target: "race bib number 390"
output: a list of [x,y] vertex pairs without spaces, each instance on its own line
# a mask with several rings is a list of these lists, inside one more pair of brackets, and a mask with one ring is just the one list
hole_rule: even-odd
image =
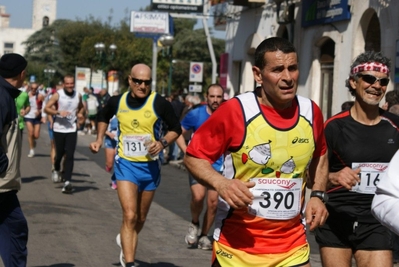
[[288,220],[293,218],[299,214],[301,209],[302,182],[302,178],[254,178],[250,180],[256,183],[255,187],[251,188],[251,192],[254,196],[253,204],[248,207],[248,211],[250,214],[268,219],[281,220]]
[[352,163],[352,169],[360,168],[359,177],[361,181],[359,183],[352,187],[351,191],[364,194],[374,194],[376,190],[376,187],[380,179],[381,175],[385,172],[388,167],[388,163]]

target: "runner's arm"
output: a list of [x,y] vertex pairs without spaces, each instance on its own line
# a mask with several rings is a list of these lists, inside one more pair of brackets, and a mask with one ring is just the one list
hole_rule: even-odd
[[312,185],[312,190],[325,191],[327,186],[328,176],[328,157],[326,152],[325,154],[317,158],[313,159],[310,165],[309,166],[309,172],[310,180]]
[[57,102],[59,98],[59,94],[57,92],[55,93],[54,93],[47,103],[44,111],[49,115],[57,115],[59,113],[58,110],[52,108],[54,107]]
[[250,204],[252,204],[253,196],[249,189],[254,186],[255,186],[255,182],[243,182],[237,179],[228,179],[215,170],[213,168],[210,162],[204,159],[197,158],[187,153],[185,156],[184,161],[186,167],[189,171],[199,183],[211,188],[215,189],[218,193],[231,207],[235,209],[246,208]]
[[[313,185],[312,187],[312,191],[321,191],[325,192],[326,190],[328,178],[328,158],[327,153],[325,153],[317,158],[313,159],[309,167],[309,173],[310,179]],[[311,197],[308,202],[306,206],[305,214],[306,218],[306,223],[310,225],[310,230],[314,230],[315,228],[324,224],[328,216],[328,212],[325,205],[322,200],[316,197]]]
[[97,127],[97,137],[96,142],[100,144],[102,143],[111,118],[116,114],[119,103],[119,102],[121,95],[117,95],[119,96],[114,96],[110,98],[106,105],[100,111],[97,115],[98,122]]
[[164,138],[168,143],[169,144],[173,142],[180,136],[182,131],[181,126],[179,120],[175,114],[172,106],[170,102],[169,102],[159,95],[157,95],[154,101],[154,104],[155,110],[160,116],[167,126],[168,131],[164,137]]
[[82,101],[82,97],[79,93],[79,102],[77,110],[77,114],[78,124],[83,125],[84,125],[85,121],[85,109]]
[[385,226],[392,231],[398,235],[399,233],[399,213],[397,212],[399,208],[399,166],[397,163],[399,160],[399,152],[397,152],[392,159],[387,170],[382,176],[376,190],[373,200],[371,210],[375,218],[376,218]]
[[186,151],[187,146],[185,141],[184,138],[183,134],[187,131],[182,127],[182,134],[177,138],[176,143],[181,150],[185,155]]

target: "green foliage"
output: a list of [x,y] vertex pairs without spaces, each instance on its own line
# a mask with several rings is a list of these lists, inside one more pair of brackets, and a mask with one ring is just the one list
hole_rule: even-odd
[[[25,43],[27,47],[25,55],[29,63],[28,68],[28,75],[36,75],[38,82],[47,82],[48,77],[44,76],[43,69],[48,68],[56,69],[56,73],[51,82],[60,81],[64,75],[74,73],[76,66],[90,68],[94,71],[101,69],[105,71],[112,70],[118,70],[120,77],[120,87],[124,89],[128,87],[127,77],[132,66],[138,63],[152,65],[153,51],[153,40],[149,38],[139,38],[130,32],[130,26],[127,18],[121,21],[117,27],[110,26],[113,17],[111,15],[105,23],[91,17],[83,21],[57,20],[52,24],[31,35]],[[178,59],[176,63],[172,64],[173,69],[172,76],[172,92],[188,88],[189,62],[194,61],[204,62],[204,82],[203,86],[207,86],[211,80],[211,72],[212,66],[205,34],[203,29],[193,30],[197,20],[189,19],[174,19],[175,43],[169,48],[164,48],[158,53],[157,76],[157,91],[167,87],[171,66],[172,59]],[[224,40],[213,39],[214,50],[219,63],[219,55],[224,52]],[[105,52],[97,55],[94,45],[100,42],[105,44]],[[117,48],[114,54],[108,49],[111,44],[115,44]]]

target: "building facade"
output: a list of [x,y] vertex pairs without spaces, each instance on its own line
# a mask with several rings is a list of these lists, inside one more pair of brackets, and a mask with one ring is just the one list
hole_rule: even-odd
[[256,85],[254,81],[252,71],[254,51],[261,41],[268,37],[277,36],[286,38],[293,42],[298,52],[300,73],[298,94],[311,98],[320,106],[326,119],[340,111],[341,103],[352,99],[345,85],[353,59],[362,52],[370,50],[379,51],[392,60],[390,80],[388,91],[398,87],[399,79],[399,60],[395,60],[399,54],[399,18],[396,13],[399,9],[399,1],[387,0],[282,0],[232,0],[229,5],[226,29],[226,51],[228,58],[227,90],[231,97],[235,94],[253,90]]
[[57,0],[33,0],[32,17],[32,28],[10,28],[9,26],[12,15],[6,13],[6,6],[0,6],[0,56],[7,53],[16,53],[24,55],[26,48],[23,43],[35,32],[52,23],[56,18],[56,10]]

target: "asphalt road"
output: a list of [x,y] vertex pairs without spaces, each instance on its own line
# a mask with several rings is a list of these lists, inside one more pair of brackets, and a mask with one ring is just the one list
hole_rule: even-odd
[[[88,144],[95,139],[93,135],[79,136],[75,157],[75,163],[73,178],[74,191],[72,195],[66,195],[61,193],[62,184],[55,184],[50,180],[51,168],[49,153],[50,148],[47,131],[42,128],[41,137],[37,142],[36,155],[33,159],[27,157],[28,149],[26,132],[23,137],[22,164],[21,163],[23,185],[19,195],[21,205],[29,224],[28,261],[28,267],[60,267],[119,266],[119,248],[114,241],[119,230],[121,222],[121,211],[116,192],[109,187],[110,175],[104,171],[104,152],[94,155],[88,150]],[[145,225],[139,237],[139,243],[136,258],[136,264],[141,267],[147,266],[166,267],[199,267],[210,266],[211,252],[187,248],[184,242],[184,238],[190,219],[189,205],[190,195],[186,171],[167,165],[162,168],[162,181],[157,191]],[[309,234],[312,249],[311,256],[311,262],[313,267],[321,266],[313,236]]]

